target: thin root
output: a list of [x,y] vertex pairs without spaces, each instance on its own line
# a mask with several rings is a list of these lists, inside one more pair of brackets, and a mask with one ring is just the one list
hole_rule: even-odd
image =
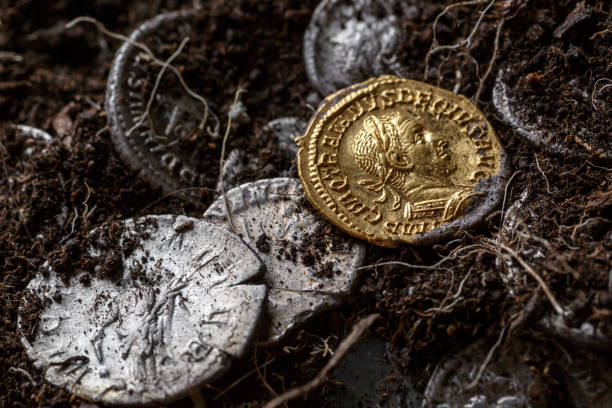
[[288,401],[295,398],[306,395],[321,384],[326,378],[330,370],[337,365],[342,358],[359,339],[365,330],[370,327],[379,316],[379,314],[372,314],[357,322],[353,327],[351,332],[341,343],[338,347],[335,353],[315,378],[303,385],[293,388],[277,397],[265,404],[263,408],[275,408]]

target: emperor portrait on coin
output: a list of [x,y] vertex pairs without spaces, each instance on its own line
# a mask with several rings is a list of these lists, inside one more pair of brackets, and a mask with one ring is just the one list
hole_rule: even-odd
[[448,236],[459,228],[473,225],[496,204],[500,196],[505,161],[502,146],[489,122],[466,98],[427,84],[391,76],[381,76],[341,90],[325,99],[314,116],[304,136],[299,139],[298,170],[308,198],[330,221],[351,234],[382,246],[396,246],[399,242],[414,243],[428,243]]

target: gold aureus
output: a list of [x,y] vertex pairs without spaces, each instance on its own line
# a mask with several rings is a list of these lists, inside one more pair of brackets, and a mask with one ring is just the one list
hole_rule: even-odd
[[420,243],[420,238],[446,230],[453,222],[457,225],[466,211],[470,211],[479,197],[486,196],[487,181],[494,179],[501,173],[503,148],[490,124],[479,110],[464,97],[424,83],[391,76],[381,76],[339,91],[325,99],[313,117],[304,136],[298,139],[298,171],[308,199],[330,221],[352,235],[382,246],[396,246],[399,242]]

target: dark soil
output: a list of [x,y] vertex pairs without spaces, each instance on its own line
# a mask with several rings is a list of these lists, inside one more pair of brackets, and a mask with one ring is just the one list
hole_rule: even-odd
[[[184,200],[152,188],[119,159],[110,138],[103,106],[108,71],[119,42],[103,36],[91,25],[79,25],[67,31],[63,25],[76,16],[91,15],[103,22],[107,28],[125,34],[161,12],[179,9],[179,1],[62,0],[0,1],[0,261],[0,407],[79,406],[85,402],[49,384],[28,359],[19,339],[17,316],[28,281],[48,263],[67,279],[80,267],[112,277],[122,248],[107,248],[117,256],[87,260],[91,229],[130,217],[168,213],[200,216],[216,195],[204,192],[197,200]],[[517,173],[507,188],[505,209],[528,187],[529,232],[548,245],[546,259],[530,263],[560,303],[575,312],[568,325],[578,328],[585,320],[612,338],[612,297],[609,274],[612,267],[612,164],[601,160],[596,151],[610,150],[610,117],[612,86],[591,98],[597,79],[612,78],[610,59],[612,37],[611,6],[606,0],[584,2],[589,17],[570,16],[578,2],[563,0],[505,0],[496,2],[486,13],[468,46],[437,53],[430,58],[428,75],[424,78],[426,55],[433,41],[433,21],[450,2],[437,3],[414,0],[415,10],[404,22],[406,37],[403,52],[405,75],[474,97],[491,59],[497,24],[504,18],[497,56],[476,103],[494,125]],[[482,337],[491,345],[511,322],[510,335],[532,340],[548,351],[541,356],[530,356],[529,364],[539,377],[529,391],[534,407],[571,406],[570,399],[558,400],[559,390],[571,391],[561,360],[599,359],[538,328],[537,321],[553,309],[535,281],[527,275],[511,296],[501,278],[495,253],[477,246],[498,236],[502,212],[494,212],[478,230],[460,232],[454,239],[429,246],[386,249],[369,246],[367,264],[394,261],[430,266],[457,248],[475,244],[476,248],[434,270],[387,264],[366,269],[356,294],[345,305],[314,320],[278,348],[258,348],[239,362],[220,380],[201,390],[209,406],[257,407],[279,393],[313,378],[330,357],[320,351],[324,339],[333,350],[359,317],[375,312],[382,313],[370,332],[389,343],[401,372],[410,376],[421,393],[436,364],[451,352]],[[304,0],[216,0],[203,2],[201,37],[193,38],[177,60],[191,86],[209,99],[223,123],[237,88],[247,88],[242,100],[252,121],[234,126],[227,147],[266,152],[258,155],[265,173],[245,175],[240,182],[275,176],[291,166],[271,141],[252,137],[269,120],[284,116],[310,117],[309,104],[318,99],[305,76],[301,53],[302,36],[316,2]],[[527,143],[499,119],[491,101],[491,89],[498,70],[509,66],[516,96],[529,107],[527,121],[542,117],[542,125],[558,140],[569,144],[576,125],[588,129],[579,136],[595,150],[579,157],[552,155]],[[455,7],[439,19],[436,29],[438,44],[454,44],[469,36],[487,2],[480,5]],[[33,142],[17,137],[11,124],[26,124],[48,131],[54,139],[45,149],[35,144],[31,157],[22,151]],[[326,383],[305,399],[296,399],[290,407],[328,406]],[[29,300],[21,315],[25,335],[34,333],[40,306]],[[210,189],[216,181],[220,147],[217,143],[202,154],[210,168]],[[534,239],[507,243],[509,247],[526,249],[537,244]],[[317,250],[298,255],[303,263],[316,258]],[[170,405],[180,407],[193,405],[189,398]],[[158,55],[163,60],[176,49],[171,47]],[[451,300],[464,280],[459,299]],[[174,48],[181,39],[167,38]],[[34,385],[21,370],[31,374]]]

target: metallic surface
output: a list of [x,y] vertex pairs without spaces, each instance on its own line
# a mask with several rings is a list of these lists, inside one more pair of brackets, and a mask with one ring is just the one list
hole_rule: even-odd
[[271,133],[277,137],[279,149],[286,151],[291,152],[294,158],[298,150],[297,146],[295,143],[295,139],[303,135],[306,129],[307,125],[304,121],[296,117],[280,117],[269,122],[261,129],[265,133]]
[[[514,131],[531,143],[551,153],[559,155],[580,155],[591,157],[593,152],[588,152],[579,143],[574,143],[572,149],[572,144],[568,143],[563,144],[554,141],[553,135],[538,127],[537,123],[528,123],[520,118],[522,109],[525,109],[525,105],[514,99],[511,87],[503,80],[508,71],[508,67],[500,70],[497,76],[492,95],[494,105],[504,122],[511,126]],[[594,152],[597,156],[608,160],[612,159],[612,151],[606,151],[596,150]],[[576,133],[589,132],[589,129],[584,128]]]
[[476,386],[468,390],[465,389],[476,377],[479,370],[485,359],[490,346],[481,341],[476,342],[467,347],[437,366],[424,392],[423,408],[527,408],[531,407],[528,395],[529,388],[536,378],[528,365],[523,360],[527,354],[528,344],[512,339],[504,343],[503,350],[498,350],[483,372]]
[[[203,105],[187,93],[170,70],[166,70],[163,79],[164,83],[173,83],[172,92],[164,91],[169,86],[161,87],[156,93],[150,112],[150,119],[144,120],[140,126],[134,128],[145,111],[156,76],[160,68],[152,63],[146,54],[136,46],[126,42],[118,51],[113,62],[108,79],[106,97],[106,108],[113,142],[122,159],[154,186],[160,187],[166,192],[203,186],[202,175],[198,173],[193,151],[183,151],[178,148],[177,140],[192,138],[194,134],[201,133],[198,138],[207,138],[198,127],[204,112]],[[150,46],[152,41],[146,42],[147,38],[153,36],[155,42],[164,43],[163,31],[168,24],[178,24],[177,29],[183,37],[189,36],[193,28],[193,15],[186,12],[173,12],[160,15],[138,27],[129,38],[133,41],[143,42]],[[189,194],[196,190],[186,190]],[[148,91],[143,93],[143,86]]]
[[350,0],[323,0],[315,10],[304,36],[304,56],[306,72],[311,83],[325,96],[354,83],[362,81],[370,77],[384,74],[397,73],[401,67],[397,57],[403,36],[400,20],[393,12],[393,6],[398,1]]
[[[253,339],[266,296],[266,286],[243,283],[259,274],[262,264],[256,255],[234,235],[224,229],[201,220],[180,216],[149,216],[124,222],[121,243],[136,239],[138,246],[123,261],[123,275],[118,283],[77,271],[67,287],[51,269],[46,277],[39,275],[30,282],[27,290],[43,301],[38,327],[31,343],[22,334],[22,341],[30,358],[43,370],[48,381],[86,399],[111,404],[132,405],[168,402],[185,394],[192,388],[215,379],[228,368],[232,359],[243,355]],[[98,255],[97,250],[92,247],[91,254]]]
[[[303,134],[306,128],[307,124],[299,118],[293,117],[283,117],[272,120],[265,125],[258,131],[254,137],[277,144],[279,156],[282,157],[287,165],[280,169],[278,169],[281,177],[290,177],[295,170],[293,162],[298,149],[295,143],[295,139]],[[258,174],[267,163],[259,158],[258,151],[249,151],[234,149],[227,155],[224,161],[223,172],[223,186],[226,191],[238,185],[240,177],[245,173],[251,173]],[[221,179],[219,178],[216,185],[216,190],[221,192]]]
[[[291,330],[321,310],[339,303],[340,297],[348,294],[354,286],[358,275],[357,267],[361,265],[365,257],[365,244],[338,233],[320,232],[330,226],[317,214],[308,208],[299,180],[288,178],[275,178],[244,184],[226,193],[234,227],[245,242],[256,251],[266,265],[264,280],[269,290],[265,318],[260,337],[261,342],[277,342]],[[204,218],[213,222],[228,225],[223,197],[219,197],[205,213]],[[309,253],[314,259],[305,258]]]
[[352,86],[327,97],[314,115],[304,136],[298,140],[298,171],[308,199],[330,221],[352,235],[382,246],[395,246],[400,243],[426,244],[448,237],[458,230],[472,226],[482,220],[501,199],[506,171],[505,155],[500,142],[488,121],[466,98],[427,84],[391,76],[382,76]]

